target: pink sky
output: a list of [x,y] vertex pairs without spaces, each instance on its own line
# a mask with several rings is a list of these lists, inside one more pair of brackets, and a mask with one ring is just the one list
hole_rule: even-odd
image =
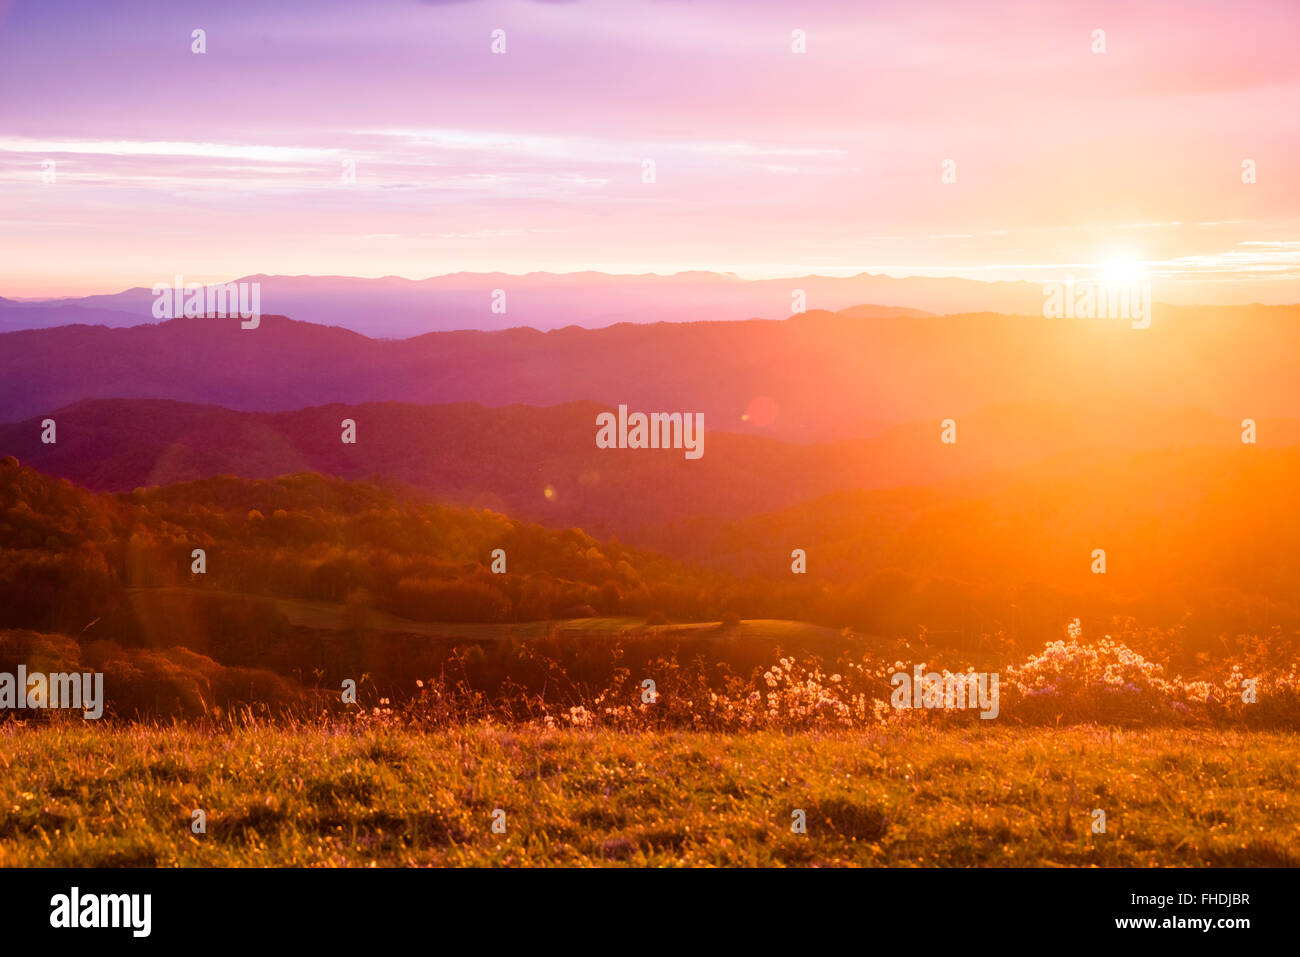
[[[0,2],[0,296],[101,293],[186,276],[199,281],[257,273],[427,276],[458,271],[733,271],[745,277],[871,272],[1034,280],[1131,260],[1152,277],[1232,280],[1245,300],[1272,301],[1300,277],[1300,56],[1300,5],[1290,2],[957,3],[587,2],[166,3]],[[206,30],[207,53],[191,53],[191,30]],[[506,30],[506,54],[490,53],[492,30]],[[806,31],[807,54],[790,51],[794,29]],[[1106,53],[1091,53],[1093,29],[1105,30]],[[955,161],[957,183],[940,182],[945,159]],[[343,161],[356,162],[356,185],[342,183]],[[1242,162],[1255,161],[1257,183],[1242,183]],[[656,182],[642,182],[643,161],[654,160]],[[54,161],[55,183],[42,182],[43,162]]]

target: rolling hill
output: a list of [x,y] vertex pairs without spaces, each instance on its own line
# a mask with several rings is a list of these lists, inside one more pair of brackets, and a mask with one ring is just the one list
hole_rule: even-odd
[[[939,421],[907,423],[869,439],[809,445],[715,430],[706,416],[703,457],[688,461],[681,450],[602,450],[595,445],[596,415],[610,407],[588,401],[538,409],[519,405],[496,408],[467,403],[427,406],[393,403],[318,406],[290,412],[255,413],[163,400],[86,400],[50,413],[57,425],[57,443],[42,443],[44,415],[0,427],[0,454],[94,490],[123,491],[229,474],[258,479],[308,471],[354,479],[380,477],[412,485],[458,504],[490,508],[555,527],[577,526],[595,534],[663,544],[665,528],[700,515],[712,522],[780,510],[838,491],[916,486],[1003,470],[1069,452],[1215,447],[1229,451],[1241,448],[1239,422],[1200,411],[1161,408],[1111,396],[1074,406],[1019,401],[981,410],[959,420],[956,444],[944,444]],[[1300,444],[1300,423],[1293,420],[1261,420],[1260,443],[1269,448]],[[357,444],[342,443],[340,423],[347,418],[357,423]]]
[[1117,320],[1048,320],[1040,316],[972,315],[932,316],[877,307],[857,307],[840,313],[811,312],[784,320],[613,325],[609,328],[436,333],[400,341],[371,339],[347,330],[264,316],[259,329],[243,330],[237,320],[186,319],[119,329],[80,325],[0,334],[0,422],[21,420],[87,399],[128,398],[170,399],[247,411],[283,411],[332,403],[399,402],[553,405],[584,400],[645,410],[702,412],[711,428],[802,442],[822,442],[874,436],[896,425],[967,415],[983,407],[1023,400],[1081,404],[1112,395],[1154,405],[1199,408],[1230,418],[1300,417],[1300,394],[1294,387],[1294,356],[1300,353],[1300,307],[1166,309],[1143,331]]

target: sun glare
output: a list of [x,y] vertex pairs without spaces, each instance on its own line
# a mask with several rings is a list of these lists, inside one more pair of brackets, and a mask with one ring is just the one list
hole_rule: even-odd
[[1102,278],[1108,282],[1117,283],[1134,282],[1142,276],[1142,270],[1141,263],[1133,257],[1117,257],[1109,260],[1101,266]]

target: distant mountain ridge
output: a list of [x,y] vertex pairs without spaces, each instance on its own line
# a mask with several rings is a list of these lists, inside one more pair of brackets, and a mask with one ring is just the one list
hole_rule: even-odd
[[759,434],[790,441],[817,442],[872,436],[903,423],[953,418],[998,403],[1033,400],[1071,404],[1109,395],[1161,406],[1194,407],[1232,418],[1300,417],[1300,391],[1295,388],[1294,357],[1300,354],[1300,307],[1164,308],[1148,329],[1135,330],[1121,320],[1056,319],[990,314],[941,316],[861,305],[838,313],[815,310],[783,320],[615,325],[599,329],[436,332],[406,340],[372,339],[345,329],[267,315],[256,330],[241,329],[239,320],[183,319],[119,329],[82,325],[0,334],[0,421],[19,421],[90,398],[170,399],[247,411],[283,411],[336,403],[394,401],[426,405],[462,402],[547,406],[585,400],[646,410],[702,412],[711,430]]
[[[1039,285],[1021,282],[990,283],[958,278],[899,278],[865,273],[850,277],[810,276],[749,281],[724,273],[688,272],[669,275],[615,275],[597,272],[535,273],[519,275],[500,273],[458,273],[428,278],[248,275],[230,282],[259,283],[262,313],[282,315],[317,324],[342,326],[375,338],[407,338],[427,333],[463,330],[498,330],[525,326],[546,331],[572,325],[593,328],[620,323],[723,321],[787,315],[797,310],[796,295],[801,295],[807,309],[838,310],[869,301],[933,312],[986,310],[1010,313],[1040,311],[1043,297]],[[137,322],[154,322],[152,287],[139,286],[112,294],[29,302],[0,302],[0,329],[43,328],[78,320],[48,310],[89,309],[100,318],[86,320],[116,326],[119,313],[135,316]],[[174,283],[174,276],[160,276],[158,283]]]

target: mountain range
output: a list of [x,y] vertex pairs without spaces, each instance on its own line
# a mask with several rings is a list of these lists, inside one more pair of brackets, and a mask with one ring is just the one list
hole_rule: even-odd
[[[916,626],[989,630],[1006,621],[1045,627],[1065,615],[1128,615],[1173,628],[1192,614],[1200,636],[1264,631],[1299,617],[1294,489],[1300,484],[1300,399],[1292,372],[1300,341],[1300,307],[1163,307],[1146,330],[1107,320],[1058,320],[986,313],[938,316],[912,309],[860,306],[833,312],[815,310],[785,319],[441,332],[396,341],[270,315],[252,330],[233,319],[180,319],[119,328],[81,324],[0,334],[0,455],[97,491],[134,494],[134,490],[229,475],[253,479],[305,472],[412,488],[432,498],[635,544],[754,582],[780,606],[827,621],[864,621],[882,633],[901,634]],[[607,449],[596,444],[597,416],[622,404],[639,411],[703,414],[704,456],[692,461],[679,449]],[[808,579],[790,573],[795,548],[807,551]],[[1091,555],[1101,547],[1111,563],[1104,577],[1093,572]],[[28,520],[25,514],[0,514],[0,529]],[[356,444],[342,442],[344,420],[355,422]],[[43,442],[53,418],[58,441]]]
[[265,315],[257,329],[242,329],[237,319],[192,318],[118,328],[82,324],[0,334],[0,421],[21,421],[90,398],[168,399],[244,411],[286,411],[334,403],[401,402],[425,405],[463,402],[549,406],[584,400],[651,411],[703,412],[708,428],[801,442],[823,442],[876,436],[898,425],[958,418],[991,405],[1020,401],[1084,404],[1107,399],[1202,410],[1232,419],[1300,418],[1300,392],[1295,388],[1294,357],[1300,353],[1300,306],[1164,308],[1146,330],[1121,321],[978,314],[938,316],[884,307],[860,306],[834,313],[816,310],[786,319],[638,324],[581,329],[438,332],[403,340],[374,339],[346,329]]
[[[550,407],[488,407],[468,402],[428,406],[400,403],[333,404],[277,413],[255,413],[156,399],[84,400],[52,412],[57,442],[42,442],[44,415],[0,427],[0,453],[93,490],[123,492],[228,474],[258,479],[308,471],[354,479],[397,480],[461,505],[485,507],[556,527],[580,526],[589,532],[657,545],[673,540],[668,528],[697,516],[732,519],[788,508],[834,492],[920,486],[1003,471],[1069,453],[1084,459],[1121,452],[1210,448],[1230,453],[1243,447],[1237,421],[1207,413],[1098,396],[1092,403],[1075,405],[1020,401],[982,409],[956,422],[956,443],[945,443],[938,420],[899,425],[871,438],[808,445],[706,428],[702,458],[689,461],[679,449],[600,449],[595,442],[597,415],[609,408],[589,400]],[[1256,426],[1266,449],[1300,445],[1300,420],[1264,418]],[[342,442],[344,420],[356,423],[356,444]]]
[[[554,274],[458,273],[428,278],[248,275],[231,282],[259,284],[261,311],[323,325],[336,325],[377,338],[407,338],[437,331],[496,330],[526,326],[544,331],[568,326],[597,327],[621,323],[724,321],[792,314],[799,294],[808,309],[840,310],[864,302],[894,304],[937,313],[989,310],[1010,313],[1042,313],[1042,288],[1027,282],[985,282],[956,278],[892,277],[865,273],[849,277],[809,276],[748,281],[731,274],[699,271],[664,275],[615,275],[597,272]],[[22,301],[0,298],[0,332],[84,322],[116,327],[154,321],[152,286],[141,286],[111,294]],[[159,284],[175,284],[176,276],[156,277]]]

